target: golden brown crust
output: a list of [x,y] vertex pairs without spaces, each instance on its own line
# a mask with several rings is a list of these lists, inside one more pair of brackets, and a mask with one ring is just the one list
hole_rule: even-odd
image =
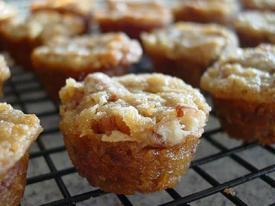
[[201,136],[210,108],[203,97],[199,92],[183,82],[182,80],[159,74],[127,75],[120,77],[110,78],[102,73],[95,73],[87,76],[83,82],[76,82],[72,79],[68,80],[66,86],[61,90],[60,95],[62,104],[61,109],[61,117],[62,115],[61,128],[71,134],[75,134],[79,135],[92,134],[97,135],[100,140],[109,142],[130,141],[138,142],[142,145],[149,145],[165,147],[181,143],[188,136]]
[[212,67],[207,70],[203,76],[201,82],[202,88],[211,93],[218,116],[225,130],[234,137],[248,141],[258,140],[261,144],[271,144],[275,143],[275,72],[275,47],[271,45],[262,45],[256,48],[239,49],[234,52],[223,57]]
[[181,175],[185,174],[190,164],[197,146],[199,139],[191,136],[187,137],[183,143],[169,148],[159,148],[141,147],[137,142],[104,142],[100,140],[95,136],[91,135],[83,136],[76,136],[69,134],[65,134],[64,139],[68,152],[73,163],[81,175],[87,178],[91,185],[102,188],[103,190],[120,194],[133,194],[136,192],[153,192],[174,187],[181,177]]
[[38,118],[34,115],[27,115],[18,110],[13,109],[10,105],[4,103],[0,103],[0,199],[1,205],[6,206],[12,206],[19,205],[21,198],[22,198],[26,182],[26,177],[28,162],[28,156],[27,151],[34,140],[35,140],[42,130]]
[[26,183],[26,179],[28,163],[28,154],[25,154],[13,167],[8,170],[6,174],[2,177],[0,177],[0,198],[1,206],[15,206],[19,205],[24,192],[24,190]]
[[4,82],[10,77],[10,71],[7,65],[6,64],[6,63],[3,56],[1,54],[0,56],[0,94],[2,94],[3,86]]
[[8,50],[17,63],[22,65],[26,68],[32,68],[30,57],[32,50],[38,46],[47,42],[60,35],[65,36],[74,36],[85,32],[85,26],[83,22],[79,17],[68,15],[62,15],[55,12],[50,12],[42,11],[31,15],[25,19],[19,17],[11,20],[4,24],[0,25],[0,38],[3,44],[4,49]]
[[251,142],[256,140],[263,144],[275,144],[275,103],[258,103],[245,101],[241,100],[227,99],[218,98],[214,97],[213,100],[214,106],[223,128],[233,137],[244,140],[246,142]]
[[178,76],[194,86],[199,86],[200,78],[205,69],[215,61],[223,54],[235,49],[238,45],[238,41],[236,35],[232,32],[226,29],[225,27],[213,24],[209,24],[185,23],[181,22],[164,29],[157,30],[151,33],[143,34],[142,36],[142,40],[145,51],[152,59],[155,65],[156,72],[158,71]]
[[203,97],[198,91],[192,88],[179,79],[159,74],[128,75],[110,78],[102,73],[95,73],[87,76],[83,82],[76,82],[72,79],[67,81],[67,85],[61,90],[60,95],[62,104],[60,112],[61,116],[60,128],[64,136],[64,140],[72,161],[81,175],[87,178],[93,186],[97,186],[106,191],[122,194],[133,194],[137,192],[153,192],[172,187],[178,182],[180,178],[186,171],[196,150],[206,120],[210,109]]
[[251,47],[256,46],[262,43],[275,43],[275,13],[269,12],[247,11],[248,12],[244,12],[240,13],[234,23],[234,26],[237,32],[242,44],[242,46],[247,47]]
[[242,2],[245,8],[248,9],[262,10],[266,11],[267,10],[271,11],[275,11],[275,1],[273,0],[242,0]]
[[118,31],[123,31],[133,38],[139,38],[140,33],[146,31],[150,31],[156,28],[164,27],[165,26],[172,22],[172,15],[170,9],[159,3],[155,2],[151,2],[141,1],[142,2],[134,1],[110,1],[108,7],[104,10],[100,11],[96,13],[96,19],[99,24],[100,28],[103,32]]
[[209,92],[214,96],[220,98],[245,100],[245,101],[261,103],[275,103],[275,47],[271,45],[261,45],[255,48],[239,49],[224,56],[212,67],[209,68],[204,74],[201,80],[201,87],[205,90]]
[[239,12],[240,8],[239,2],[236,0],[183,0],[185,1],[180,1],[174,6],[173,11],[174,17],[176,21],[189,21],[203,23],[207,23],[214,22],[223,24],[227,24],[231,23],[236,14]]
[[42,129],[40,125],[39,119],[34,115],[27,115],[20,111],[14,109],[9,105],[5,103],[0,103],[0,176],[6,173],[6,171],[15,165],[17,161],[22,158],[22,157],[27,151],[32,143],[38,136],[41,133]]

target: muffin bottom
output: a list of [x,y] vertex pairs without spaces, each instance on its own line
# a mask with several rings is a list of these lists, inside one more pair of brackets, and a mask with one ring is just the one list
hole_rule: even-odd
[[264,104],[249,102],[241,100],[236,100],[217,98],[213,98],[213,103],[223,128],[229,135],[235,138],[240,139],[246,142],[251,142],[256,140],[262,144],[275,144],[275,107],[274,103]]
[[81,175],[87,178],[91,185],[99,187],[108,192],[113,192],[119,194],[133,194],[136,192],[142,192],[142,193],[159,191],[168,188],[174,187],[181,177],[181,175],[185,174],[189,166],[199,142],[199,137],[187,136],[183,143],[172,147],[164,148],[142,147],[140,143],[127,141],[123,142],[104,142],[95,136],[88,136],[72,135],[64,134],[64,141],[71,159],[80,174]]
[[268,38],[261,34],[257,34],[252,32],[246,31],[237,31],[237,34],[239,38],[241,46],[244,47],[255,47],[261,44],[262,43],[270,43],[270,40],[269,42]]
[[25,154],[15,165],[15,166],[10,169],[0,182],[0,198],[1,206],[14,206],[19,205],[23,195],[25,186],[26,184],[26,178],[28,163],[28,154]]
[[28,70],[32,70],[31,55],[32,52],[34,48],[35,48],[41,44],[40,42],[30,42],[30,40],[28,39],[16,40],[12,39],[0,34],[0,39],[2,39],[1,44],[2,42],[2,49],[7,50],[17,64],[21,65],[24,69]]
[[185,21],[201,23],[208,23],[215,22],[221,24],[230,26],[231,23],[234,18],[232,14],[232,16],[226,16],[219,12],[218,11],[214,13],[208,14],[210,13],[204,13],[197,9],[188,7],[182,11],[174,12],[174,17],[176,22]]
[[99,25],[101,32],[105,33],[112,32],[125,32],[129,37],[137,39],[140,39],[140,34],[143,32],[149,32],[155,29],[163,27],[163,25],[157,24],[139,25],[134,24],[126,22],[117,22],[109,21],[105,21],[103,22],[99,22]]
[[59,90],[65,85],[66,79],[70,77],[75,79],[76,80],[80,81],[84,79],[89,73],[96,72],[103,72],[111,76],[122,75],[128,72],[129,65],[125,66],[117,67],[111,69],[105,70],[107,69],[99,69],[95,70],[87,69],[79,69],[82,71],[72,71],[68,69],[64,68],[48,68],[44,65],[36,64],[34,61],[34,66],[35,72],[44,87],[47,92],[49,96],[53,101],[58,102],[59,100]]
[[164,55],[151,52],[147,51],[154,65],[154,68],[156,72],[158,72],[178,77],[182,79],[187,83],[193,85],[191,86],[199,88],[200,86],[200,79],[203,73],[206,69],[207,65],[206,66],[185,58],[177,59],[173,59],[169,58]]

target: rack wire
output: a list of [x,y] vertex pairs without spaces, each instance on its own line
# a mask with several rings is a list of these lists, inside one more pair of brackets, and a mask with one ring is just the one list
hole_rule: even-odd
[[[118,195],[104,192],[98,188],[91,187],[83,178],[79,177],[75,168],[70,164],[62,138],[58,126],[58,105],[51,102],[47,95],[34,74],[23,70],[17,66],[12,67],[12,77],[5,86],[5,98],[1,101],[5,101],[27,113],[35,113],[41,119],[44,131],[31,149],[30,156],[30,164],[25,195],[22,205],[61,206],[67,205],[72,206],[77,205],[81,206],[88,205],[122,205],[126,206],[139,205],[160,205],[164,206],[185,205],[236,205],[240,206],[251,205],[264,205],[275,206],[275,145],[265,146],[255,143],[243,144],[236,140],[229,138],[223,131],[213,113],[211,113],[209,123],[203,135],[196,159],[192,162],[188,173],[175,189],[168,189],[159,193],[144,195],[139,194],[132,196]],[[135,66],[133,72],[147,72],[150,65],[146,59],[140,64]]]

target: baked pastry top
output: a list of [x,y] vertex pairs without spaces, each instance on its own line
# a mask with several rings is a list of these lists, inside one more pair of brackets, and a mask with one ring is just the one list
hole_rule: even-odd
[[99,68],[107,68],[132,64],[137,62],[141,58],[142,54],[142,49],[139,43],[135,40],[130,39],[128,36],[123,33],[110,33],[106,34],[94,35],[89,35],[80,37],[70,38],[65,38],[61,37],[56,39],[47,45],[38,48],[34,51],[32,56],[35,61],[43,62],[47,65],[52,65],[59,66],[60,69],[64,68],[69,69],[76,70],[88,68],[94,68],[95,70]]
[[197,63],[205,65],[210,63],[221,55],[229,50],[238,46],[238,42],[237,38],[234,33],[222,26],[214,24],[209,24],[187,23],[180,22],[163,29],[156,30],[151,33],[144,33],[142,36],[142,41],[146,49],[153,49],[159,52],[165,53],[167,57],[174,59],[183,58],[189,59],[196,61]]
[[3,83],[9,78],[10,78],[10,71],[7,65],[6,64],[6,63],[3,56],[1,54],[0,56],[0,94],[2,94]]
[[231,16],[240,10],[240,6],[238,1],[236,0],[181,0],[173,7],[173,11],[175,14],[179,13],[179,17],[181,12],[185,12],[190,15],[190,18],[194,18],[192,12],[200,13],[201,15],[208,16],[210,20],[212,16],[214,19],[218,16],[222,16],[227,17]]
[[215,96],[223,98],[241,99],[256,102],[264,102],[275,103],[275,46],[263,44],[255,48],[240,49],[223,57],[212,67],[205,72],[201,80],[201,87]]
[[146,1],[131,1],[120,0],[116,1],[109,1],[108,7],[103,10],[96,13],[96,19],[99,21],[112,21],[116,22],[118,21],[122,21],[128,24],[149,25],[164,25],[170,23],[172,20],[172,15],[170,9],[164,5],[158,2]]
[[91,15],[95,5],[95,0],[37,0],[32,3],[31,8],[33,12],[44,10],[52,10],[59,11],[63,13],[70,13],[82,16],[89,16]]
[[31,40],[29,41],[39,40],[43,42],[46,42],[55,37],[59,35],[72,36],[83,32],[84,28],[84,24],[81,18],[74,16],[66,14],[60,14],[56,12],[48,11],[40,11],[42,12],[37,12],[29,16],[25,19],[20,17],[13,19],[6,24],[0,27],[0,32],[7,37],[14,40]]
[[275,11],[275,1],[273,0],[242,0],[243,5],[247,8],[250,9],[266,10],[270,10]]
[[127,75],[120,77],[115,77],[111,78],[102,73],[94,73],[87,76],[83,82],[77,82],[72,79],[68,79],[66,85],[60,92],[60,96],[62,104],[61,109],[62,122],[61,125],[68,134],[77,136],[95,135],[103,141],[110,142],[135,141],[145,146],[151,145],[152,146],[162,147],[174,145],[181,143],[186,136],[193,136],[197,137],[201,135],[210,110],[210,108],[199,91],[186,84],[180,79],[158,74]]
[[12,7],[6,4],[4,1],[0,0],[0,22],[11,18],[15,16],[17,12],[16,9],[15,9]]
[[34,141],[41,132],[42,128],[40,125],[39,119],[34,115],[27,115],[20,111],[14,109],[9,105],[5,103],[0,103],[0,177],[5,174],[5,172],[9,169],[19,160],[23,157],[33,141]]
[[260,35],[264,35],[267,39],[267,41],[275,43],[275,13],[273,12],[264,12],[250,11],[246,11],[248,12],[243,12],[238,15],[238,17],[235,22],[235,28],[239,31],[243,31],[249,34],[250,33]]

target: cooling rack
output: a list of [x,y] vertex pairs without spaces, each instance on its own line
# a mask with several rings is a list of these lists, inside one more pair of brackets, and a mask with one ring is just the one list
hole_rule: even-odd
[[[30,166],[25,195],[22,205],[93,205],[84,201],[105,197],[101,202],[110,205],[123,205],[127,206],[138,205],[142,199],[142,205],[150,205],[154,203],[161,205],[209,205],[203,203],[205,198],[207,198],[220,193],[220,196],[205,201],[207,202],[216,201],[218,205],[250,205],[256,200],[255,205],[260,202],[264,205],[275,205],[275,150],[274,146],[262,146],[255,143],[243,144],[226,136],[220,127],[214,115],[211,114],[209,123],[203,136],[202,140],[198,153],[198,157],[192,162],[190,170],[192,174],[189,173],[183,177],[183,181],[174,189],[169,189],[160,193],[152,194],[154,198],[149,195],[144,196],[140,195],[136,198],[133,196],[118,195],[106,193],[97,188],[90,187],[85,180],[80,177],[70,179],[70,175],[78,176],[75,169],[70,163],[69,159],[65,157],[66,151],[58,127],[58,105],[52,103],[34,75],[21,69],[21,68],[15,65],[12,69],[12,77],[5,87],[5,96],[4,100],[26,113],[35,113],[40,118],[45,129],[43,133],[36,142],[32,148],[30,155]],[[135,67],[134,72],[138,72],[144,64],[140,64]],[[84,189],[84,192],[72,191],[77,188]],[[97,201],[91,202],[100,205]],[[50,185],[44,183],[51,181]],[[254,184],[246,184],[254,181]],[[144,67],[142,71],[146,71]],[[76,188],[73,184],[77,184]],[[244,188],[240,187],[244,184]],[[108,194],[110,198],[108,201]]]
[[[15,65],[11,67],[12,77],[5,86],[5,97],[0,101],[5,101],[26,113],[34,113],[39,117],[44,128],[44,132],[38,139],[31,148],[27,184],[22,206],[35,206],[42,205],[53,206],[76,205],[80,206],[89,205],[120,205],[124,206],[141,205],[161,205],[165,206],[184,205],[237,205],[241,206],[250,205],[264,205],[275,206],[275,145],[263,146],[256,143],[243,144],[239,141],[230,138],[223,132],[213,112],[211,113],[208,124],[202,138],[196,157],[192,163],[188,172],[176,188],[146,195],[138,194],[130,196],[112,194],[90,186],[84,178],[80,177],[70,162],[58,126],[58,105],[51,102],[35,75]],[[150,63],[145,59],[133,68],[131,72],[150,72]],[[26,1],[16,1],[22,8],[26,6]]]

